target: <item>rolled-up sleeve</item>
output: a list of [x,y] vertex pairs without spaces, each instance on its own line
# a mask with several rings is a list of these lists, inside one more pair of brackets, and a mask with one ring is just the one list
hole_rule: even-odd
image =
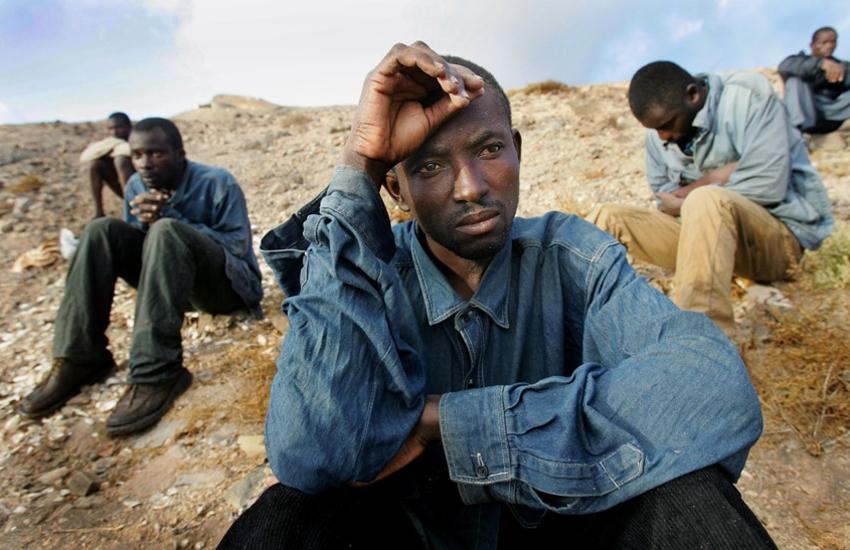
[[741,472],[749,449],[761,433],[762,421],[758,400],[742,361],[728,339],[702,314],[681,311],[632,271],[619,244],[604,251],[588,278],[588,297],[584,341],[586,362],[569,376],[550,377],[529,385],[524,383],[447,393],[440,400],[440,419],[444,448],[451,479],[459,484],[461,495],[468,504],[495,500],[563,513],[591,513],[612,507],[665,482],[705,466],[719,463],[736,478]]

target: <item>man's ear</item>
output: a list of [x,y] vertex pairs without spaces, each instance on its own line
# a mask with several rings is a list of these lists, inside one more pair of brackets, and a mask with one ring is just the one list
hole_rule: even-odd
[[384,186],[395,201],[403,211],[409,211],[410,209],[402,197],[398,176],[395,167],[387,172],[385,179]]
[[517,157],[519,161],[521,161],[522,139],[521,134],[518,129],[514,128],[512,130],[512,136],[515,148],[517,152]]
[[701,91],[700,87],[696,83],[692,83],[687,86],[686,91],[686,96],[689,106],[693,106],[699,103],[700,99]]

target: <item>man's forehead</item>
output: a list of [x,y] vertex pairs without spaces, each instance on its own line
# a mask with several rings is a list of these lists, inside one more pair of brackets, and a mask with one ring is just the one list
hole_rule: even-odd
[[656,129],[666,125],[674,119],[678,113],[674,112],[673,110],[660,105],[653,105],[640,121],[642,125],[648,128]]
[[128,141],[132,148],[139,148],[155,146],[160,147],[165,146],[170,148],[166,133],[160,128],[154,128],[141,130],[133,129],[130,134]]
[[511,131],[506,112],[494,92],[473,101],[469,106],[458,113],[441,126],[412,156],[418,156],[432,149],[441,148],[450,143],[454,146],[464,145],[473,143],[485,133],[505,133],[510,135]]

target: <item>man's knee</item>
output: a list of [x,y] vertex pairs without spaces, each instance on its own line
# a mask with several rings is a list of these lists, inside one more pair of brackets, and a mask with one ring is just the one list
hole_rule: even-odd
[[732,203],[731,196],[733,192],[719,186],[712,185],[700,187],[689,193],[682,204],[681,213],[683,220],[689,217],[715,213],[729,209]]
[[101,217],[93,220],[86,226],[81,236],[81,240],[96,238],[109,238],[114,236],[128,224],[121,220],[109,217]]
[[181,238],[185,224],[173,218],[161,218],[150,225],[147,233],[146,242],[162,242]]
[[587,215],[586,219],[604,231],[616,235],[626,214],[627,208],[616,204],[603,204],[596,207]]

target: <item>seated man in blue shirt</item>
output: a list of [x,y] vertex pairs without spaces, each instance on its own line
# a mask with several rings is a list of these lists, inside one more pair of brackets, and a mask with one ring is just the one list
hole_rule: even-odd
[[784,280],[795,273],[804,249],[816,250],[832,230],[831,204],[819,175],[811,163],[798,130],[789,122],[787,112],[765,76],[752,72],[694,75],[674,63],[659,60],[638,69],[629,85],[629,104],[634,115],[646,129],[646,176],[659,210],[616,204],[600,205],[587,218],[619,239],[635,258],[675,270],[672,299],[680,308],[705,313],[727,332],[735,332],[730,286],[734,274],[761,282]]
[[[681,311],[631,270],[622,245],[583,220],[557,213],[534,219],[514,218],[519,198],[521,136],[511,125],[510,103],[494,78],[482,68],[459,58],[441,57],[421,43],[395,46],[367,77],[340,163],[315,215],[300,214],[265,237],[261,247],[288,295],[283,306],[290,320],[272,387],[266,429],[267,456],[278,481],[230,527],[221,548],[560,548],[564,546],[622,548],[767,548],[773,543],[733,486],[762,427],[758,400],[739,355],[722,333],[704,315]],[[415,220],[392,227],[378,191],[382,184]]]
[[125,189],[125,221],[100,217],[86,226],[68,272],[64,295],[56,318],[53,348],[54,364],[50,374],[19,404],[19,412],[30,417],[43,417],[59,409],[84,386],[103,379],[115,368],[105,334],[109,321],[115,283],[119,277],[138,289],[132,343],[129,359],[130,385],[105,423],[107,434],[118,435],[139,431],[157,422],[181,393],[191,384],[192,374],[182,366],[181,328],[185,311],[192,307],[212,313],[228,313],[242,308],[257,309],[261,296],[260,272],[252,246],[252,236],[244,196],[237,182],[228,171],[186,160],[179,129],[168,119],[150,118],[137,123],[129,137],[130,155],[136,171]]
[[837,46],[837,31],[831,27],[821,27],[813,33],[810,48],[812,54],[808,55],[803,51],[787,57],[780,64],[778,70],[784,80],[785,92],[784,100],[789,112],[791,123],[803,132],[815,134],[832,132],[841,126],[844,120],[850,119],[850,63],[837,59],[833,55]]

